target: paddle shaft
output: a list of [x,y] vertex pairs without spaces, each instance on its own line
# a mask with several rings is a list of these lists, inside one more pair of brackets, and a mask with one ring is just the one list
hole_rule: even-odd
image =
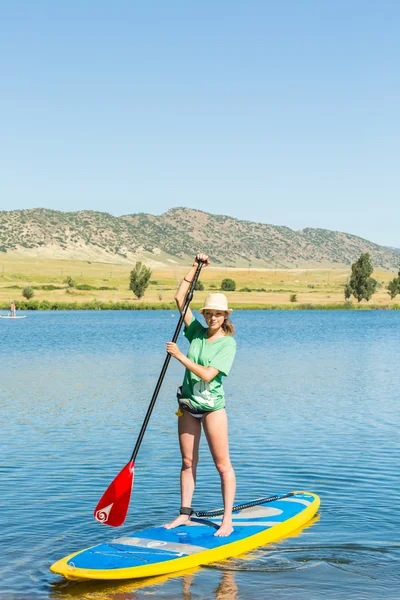
[[[159,377],[150,403],[136,443],[130,460],[134,462],[138,452],[145,432],[153,410],[155,404],[166,372],[171,358],[171,356],[168,352]],[[203,261],[200,261],[193,279],[191,283],[185,299],[185,303],[180,316],[172,341],[172,342],[176,343],[190,303],[193,297],[193,292],[203,265]]]

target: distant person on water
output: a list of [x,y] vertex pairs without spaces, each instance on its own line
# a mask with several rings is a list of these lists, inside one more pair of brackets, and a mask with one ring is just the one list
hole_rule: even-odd
[[[187,524],[190,520],[192,499],[195,488],[199,446],[202,425],[204,430],[213,459],[220,476],[224,508],[223,519],[220,528],[216,531],[215,536],[229,536],[232,532],[232,510],[236,488],[235,474],[230,460],[228,438],[228,426],[222,377],[229,374],[236,352],[236,343],[233,337],[234,327],[229,318],[230,312],[227,297],[219,292],[207,295],[204,306],[199,310],[206,322],[205,328],[194,316],[189,307],[184,318],[185,325],[184,334],[190,343],[189,351],[187,357],[174,342],[167,342],[167,352],[183,364],[186,368],[182,386],[178,390],[178,429],[180,446],[182,457],[181,480],[181,507],[179,517],[164,526],[168,529]],[[175,297],[178,308],[182,314],[186,296],[200,260],[204,261],[204,267],[208,266],[210,262],[207,255],[198,253],[192,267],[181,283]]]
[[15,318],[16,314],[16,307],[14,301],[11,301],[10,304],[10,309],[11,317]]

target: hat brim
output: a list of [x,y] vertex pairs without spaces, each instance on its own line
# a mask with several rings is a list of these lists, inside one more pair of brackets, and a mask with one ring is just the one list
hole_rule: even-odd
[[208,309],[213,310],[219,310],[223,312],[228,312],[226,313],[231,314],[233,311],[233,309],[226,309],[222,308],[219,306],[212,305],[208,305],[198,309],[200,313],[203,313],[203,311]]

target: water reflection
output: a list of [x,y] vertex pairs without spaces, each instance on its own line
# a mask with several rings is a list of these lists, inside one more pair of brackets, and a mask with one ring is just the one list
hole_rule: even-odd
[[[199,590],[195,588],[196,573],[200,572],[200,568],[193,569],[172,574],[148,578],[121,583],[115,582],[76,582],[63,580],[53,583],[50,598],[61,600],[71,598],[102,600],[137,600],[143,596],[136,593],[140,590],[153,586],[157,589],[168,581],[175,580],[171,597],[186,600],[193,600],[199,597]],[[213,600],[235,600],[238,596],[238,587],[235,581],[235,572],[223,570],[220,575],[218,583],[209,598]]]
[[233,572],[224,571],[222,574],[221,580],[215,591],[215,600],[236,600],[238,592],[238,587],[236,584]]
[[[0,598],[6,600],[36,600],[78,598],[133,598],[182,599],[184,584],[193,598],[212,599],[225,588],[247,600],[259,599],[266,589],[274,600],[290,598],[344,600],[357,595],[357,600],[396,599],[399,595],[400,472],[399,467],[400,386],[399,367],[400,312],[236,311],[238,352],[236,366],[226,383],[232,453],[238,483],[237,502],[293,489],[315,491],[321,498],[321,521],[298,536],[256,551],[252,555],[191,573],[191,580],[178,575],[145,582],[77,583],[57,579],[48,569],[54,561],[74,551],[103,542],[107,535],[91,514],[104,490],[130,456],[164,359],[165,341],[172,336],[170,311],[55,312],[30,314],[23,327],[3,327],[0,339],[1,381],[0,417],[5,434],[0,437],[0,511],[3,517]],[[179,505],[179,478],[180,458],[176,434],[175,391],[183,375],[178,365],[170,365],[138,458],[133,498],[127,522],[121,529],[121,536],[168,521]],[[220,483],[206,444],[200,447],[200,462],[195,501],[197,509],[211,509],[220,505]],[[224,574],[234,570],[234,580],[224,584]]]

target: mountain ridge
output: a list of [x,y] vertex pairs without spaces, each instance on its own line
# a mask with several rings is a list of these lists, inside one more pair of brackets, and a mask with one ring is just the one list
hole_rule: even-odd
[[187,263],[199,249],[208,252],[214,263],[227,266],[271,268],[348,266],[358,258],[361,252],[370,252],[374,266],[390,270],[399,268],[399,250],[382,246],[355,235],[321,228],[306,228],[296,231],[288,227],[254,222],[183,207],[175,207],[160,215],[153,215],[149,213],[132,213],[117,217],[101,211],[87,211],[65,212],[42,208],[7,211],[0,211],[0,251],[47,257],[120,263],[142,260],[151,266],[165,266],[174,263]]

